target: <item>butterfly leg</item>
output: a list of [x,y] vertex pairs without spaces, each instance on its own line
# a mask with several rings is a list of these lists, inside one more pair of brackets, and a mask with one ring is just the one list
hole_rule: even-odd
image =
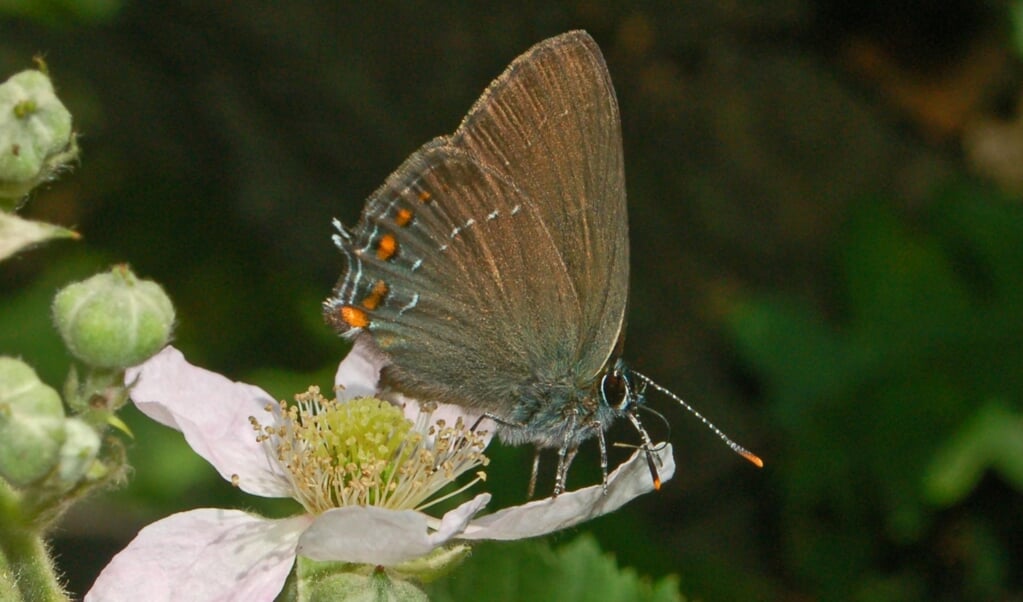
[[527,426],[518,422],[509,421],[491,413],[487,412],[480,415],[475,421],[469,431],[475,432],[481,424],[484,419],[489,419],[501,426],[516,428],[524,428]]
[[542,448],[538,446],[535,450],[532,466],[531,476],[529,482],[527,495],[527,499],[532,499],[534,494],[538,475],[541,452]]
[[565,437],[563,443],[558,451],[558,460],[553,497],[557,497],[560,493],[564,491],[568,469],[574,459],[578,449],[578,444],[573,442],[573,436],[576,431],[576,427],[578,419],[578,412],[572,411],[568,416],[568,422],[565,432]]
[[644,451],[655,490],[659,490],[661,486],[661,481],[653,456],[654,447],[650,438],[647,432],[634,412],[630,411],[625,414],[640,435],[643,442],[642,448]]
[[596,430],[600,454],[600,461],[602,476],[602,490],[604,495],[607,496],[608,476],[608,466],[607,447],[603,429],[600,423],[597,422],[593,424]]
[[563,459],[564,461],[559,468],[558,482],[556,482],[554,496],[555,497],[565,490],[568,470],[577,454],[578,450],[578,444],[566,450],[568,451]]
[[555,485],[552,497],[556,497],[565,490],[565,485],[567,478],[567,472],[575,457],[578,451],[578,444],[570,447],[566,445],[559,449],[559,460],[557,469],[557,473]]

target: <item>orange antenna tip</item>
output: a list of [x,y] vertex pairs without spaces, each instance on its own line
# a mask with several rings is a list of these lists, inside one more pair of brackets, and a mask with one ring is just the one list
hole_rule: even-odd
[[743,452],[740,452],[740,455],[759,468],[763,468],[764,464],[762,459],[756,455],[748,451],[743,450]]

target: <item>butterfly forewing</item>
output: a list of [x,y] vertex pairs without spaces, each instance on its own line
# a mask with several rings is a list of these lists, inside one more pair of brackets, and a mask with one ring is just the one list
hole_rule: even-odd
[[452,137],[452,144],[464,148],[486,166],[506,174],[534,204],[555,240],[581,303],[580,337],[576,342],[579,377],[594,375],[604,367],[623,328],[628,288],[628,251],[627,218],[620,124],[617,102],[605,62],[595,42],[585,32],[575,31],[544,41],[517,58],[485,92]]

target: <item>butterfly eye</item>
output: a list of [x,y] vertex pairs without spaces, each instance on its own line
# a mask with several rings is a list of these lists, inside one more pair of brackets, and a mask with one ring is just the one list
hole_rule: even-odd
[[626,411],[633,401],[633,393],[632,388],[626,373],[617,366],[605,373],[601,380],[600,391],[602,401],[607,405],[619,411]]

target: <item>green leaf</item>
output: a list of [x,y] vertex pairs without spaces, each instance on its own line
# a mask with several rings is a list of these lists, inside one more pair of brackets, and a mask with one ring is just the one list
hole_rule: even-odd
[[67,238],[76,239],[80,236],[74,231],[61,227],[41,222],[26,220],[0,210],[0,261],[7,258],[24,249],[54,239]]

